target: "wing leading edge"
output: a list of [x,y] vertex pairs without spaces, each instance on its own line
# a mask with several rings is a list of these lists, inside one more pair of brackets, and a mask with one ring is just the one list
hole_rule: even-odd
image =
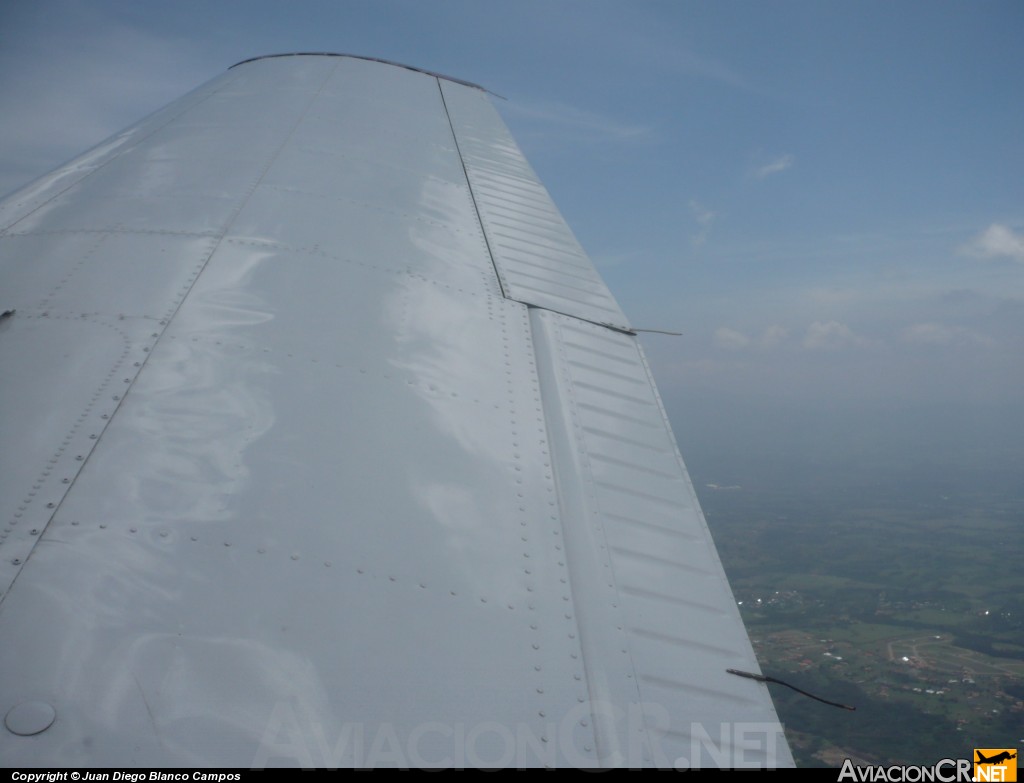
[[0,322],[2,441],[0,537],[0,755],[11,765],[480,765],[783,766],[793,763],[764,685],[725,674],[758,667],[644,359],[628,323],[482,91],[471,84],[364,58],[303,55],[247,61],[0,204],[3,309],[16,313]]

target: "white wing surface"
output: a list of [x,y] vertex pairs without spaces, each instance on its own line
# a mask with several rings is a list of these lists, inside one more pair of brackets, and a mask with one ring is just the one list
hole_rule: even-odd
[[349,56],[301,55],[249,60],[0,203],[0,312],[0,417],[0,756],[5,764],[270,766],[787,765],[793,763],[764,685],[725,672],[758,667],[639,345],[621,311],[479,87],[413,69]]

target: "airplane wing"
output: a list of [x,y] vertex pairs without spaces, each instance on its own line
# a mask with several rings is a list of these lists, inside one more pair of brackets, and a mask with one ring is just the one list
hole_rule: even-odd
[[783,766],[793,763],[765,685],[726,672],[759,669],[638,342],[626,319],[480,87],[435,74],[349,55],[294,55],[248,60],[0,203],[0,435],[0,756],[6,765],[386,766]]

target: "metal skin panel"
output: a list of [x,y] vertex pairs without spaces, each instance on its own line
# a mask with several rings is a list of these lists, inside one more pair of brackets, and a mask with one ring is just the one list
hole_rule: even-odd
[[[489,250],[497,244],[481,222],[445,104],[481,91],[402,67],[347,57],[296,56],[248,61],[0,204],[0,312],[0,357],[6,369],[0,392],[0,512],[0,756],[7,765],[386,766],[671,766],[694,745],[684,734],[699,720],[717,740],[719,722],[777,722],[763,685],[722,674],[726,665],[757,668],[634,337],[505,298]],[[711,757],[710,763],[787,763],[782,738],[777,756]]]
[[[661,766],[754,765],[768,768],[793,764],[770,700],[725,669],[758,671],[757,662],[640,347],[635,337],[549,311],[530,309],[540,374],[561,494],[572,498],[580,523],[566,532],[572,582],[580,585],[578,609],[589,678],[605,681],[609,689],[626,692],[644,712],[652,763]],[[598,723],[598,741],[619,749],[627,746],[630,738],[616,725],[604,736]],[[625,673],[605,669],[617,652],[628,654],[630,663]]]
[[628,321],[493,107],[482,92],[443,82],[441,88],[481,222],[487,234],[491,254],[506,296],[520,302],[628,331]]

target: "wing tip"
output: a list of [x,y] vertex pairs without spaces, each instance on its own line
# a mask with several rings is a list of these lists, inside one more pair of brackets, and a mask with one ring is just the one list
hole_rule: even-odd
[[235,63],[227,69],[230,70],[239,66],[260,60],[284,57],[311,56],[343,57],[384,64],[402,68],[431,76],[435,78],[442,79],[490,93],[487,89],[475,83],[429,70],[383,58],[348,53],[330,52],[287,52],[255,56]]

